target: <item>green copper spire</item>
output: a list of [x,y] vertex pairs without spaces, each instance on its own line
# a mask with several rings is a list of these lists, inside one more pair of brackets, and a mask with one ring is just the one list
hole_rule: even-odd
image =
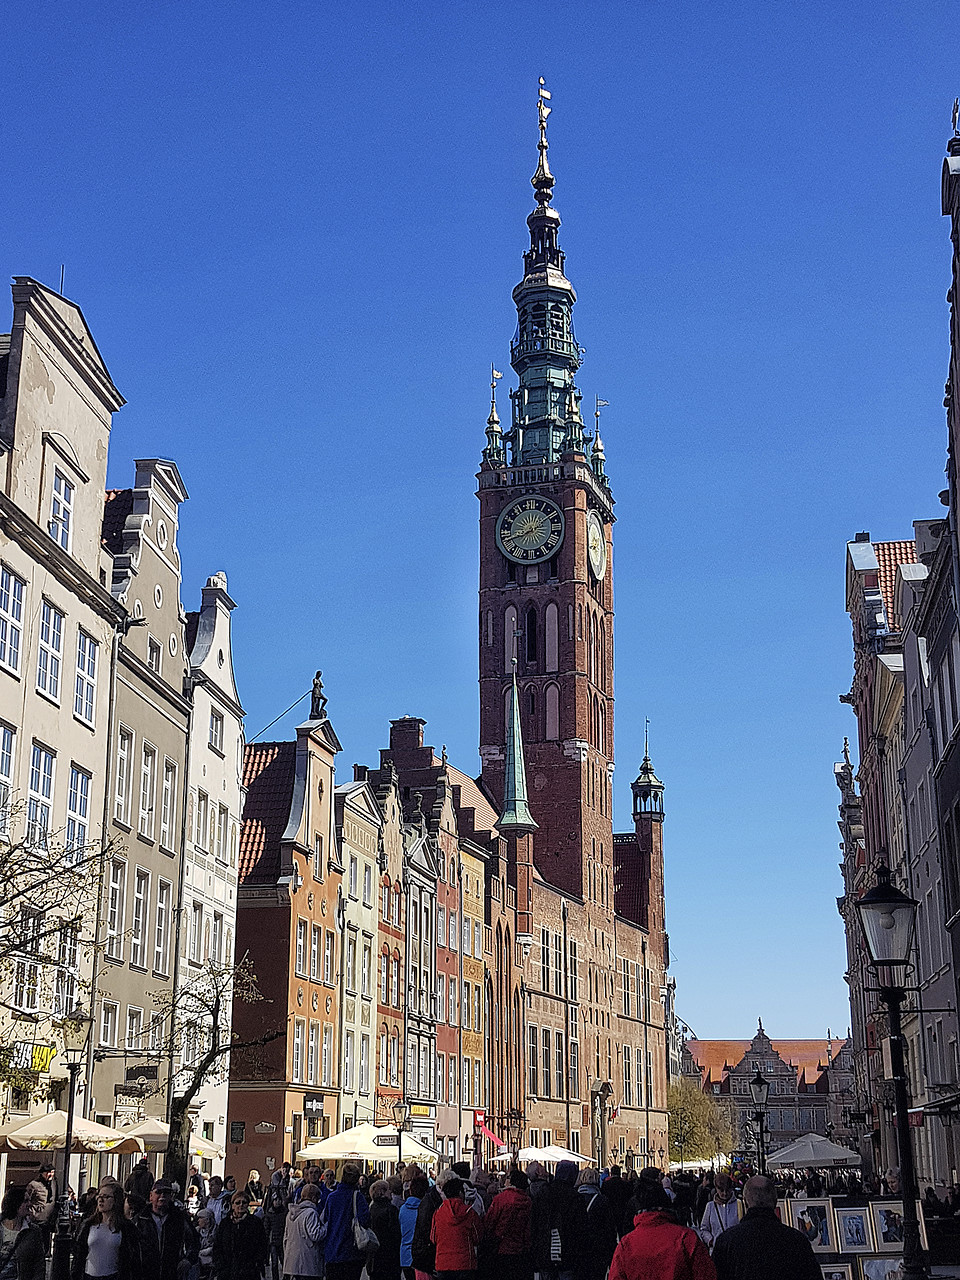
[[503,812],[496,826],[502,834],[514,833],[519,834],[533,833],[539,827],[533,818],[528,805],[518,689],[516,675],[516,661],[514,657],[512,682],[510,690],[510,705],[505,752],[505,775]]
[[537,205],[527,218],[531,247],[524,255],[524,276],[513,292],[519,322],[511,347],[511,363],[519,379],[519,388],[511,392],[512,426],[505,438],[510,444],[512,465],[558,462],[566,451],[580,452],[582,425],[579,421],[579,395],[574,379],[583,355],[573,332],[572,310],[577,295],[564,273],[564,255],[557,243],[561,217],[551,205],[555,180],[548,161],[547,123],[550,95],[541,78],[538,92],[539,162],[531,180]]

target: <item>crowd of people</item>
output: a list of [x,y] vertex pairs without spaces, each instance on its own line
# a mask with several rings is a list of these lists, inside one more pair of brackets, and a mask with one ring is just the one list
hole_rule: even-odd
[[[818,1261],[802,1233],[782,1224],[774,1210],[785,1189],[766,1177],[722,1174],[670,1179],[654,1168],[626,1173],[618,1167],[602,1171],[560,1160],[552,1175],[536,1161],[495,1174],[459,1161],[433,1176],[414,1163],[389,1177],[369,1177],[353,1162],[336,1169],[279,1167],[265,1184],[253,1170],[241,1189],[233,1176],[207,1178],[193,1167],[185,1191],[163,1178],[156,1180],[143,1159],[122,1185],[111,1177],[83,1194],[75,1204],[71,1280],[282,1280],[436,1280],[822,1280]],[[55,1186],[44,1173],[26,1187],[9,1187],[0,1207],[0,1280],[44,1280]]]

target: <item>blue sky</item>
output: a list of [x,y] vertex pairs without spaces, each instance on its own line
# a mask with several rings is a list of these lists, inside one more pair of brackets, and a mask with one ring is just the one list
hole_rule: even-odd
[[[33,274],[79,301],[127,405],[115,419],[110,483],[129,485],[135,456],[175,458],[191,493],[180,535],[189,608],[209,572],[226,569],[234,598],[237,669],[251,737],[299,695],[322,666],[346,776],[354,759],[373,762],[391,717],[418,713],[461,768],[477,768],[475,473],[483,441],[489,362],[506,371],[535,158],[536,76],[554,91],[550,153],[584,360],[579,386],[610,401],[603,429],[618,515],[616,534],[618,825],[629,824],[629,783],[640,761],[646,715],[656,767],[666,784],[668,909],[680,1012],[701,1037],[749,1035],[760,1015],[771,1035],[814,1036],[847,1028],[833,763],[855,721],[836,698],[851,682],[851,647],[843,597],[844,542],[865,528],[877,539],[909,536],[913,519],[938,514],[945,448],[942,390],[947,368],[948,225],[939,216],[939,171],[956,93],[957,9],[948,3],[786,5],[629,3],[214,3],[69,6],[20,2],[4,16],[5,180],[0,191],[0,275]],[[269,735],[290,734],[292,715]]]

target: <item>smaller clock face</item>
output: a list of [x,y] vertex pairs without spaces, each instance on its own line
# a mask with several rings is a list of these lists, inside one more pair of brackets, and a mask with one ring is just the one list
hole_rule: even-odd
[[496,530],[498,545],[505,556],[516,563],[531,563],[547,559],[554,555],[562,542],[564,530],[564,517],[562,511],[551,499],[535,495],[531,495],[516,500],[503,510],[498,518]]
[[593,576],[598,580],[602,579],[605,573],[607,557],[606,540],[603,525],[596,512],[590,511],[587,518],[587,540],[589,565]]

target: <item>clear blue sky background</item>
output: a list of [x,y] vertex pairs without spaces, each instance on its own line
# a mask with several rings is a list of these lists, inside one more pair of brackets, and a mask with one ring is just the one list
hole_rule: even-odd
[[[306,689],[322,666],[344,764],[374,760],[391,716],[424,715],[429,739],[466,770],[477,768],[475,473],[483,440],[489,361],[506,372],[535,156],[535,77],[554,90],[551,154],[580,340],[587,350],[580,387],[609,400],[604,431],[619,520],[616,530],[618,824],[629,824],[629,792],[649,715],[655,764],[667,787],[668,912],[681,1012],[701,1037],[749,1035],[760,1015],[772,1035],[809,1037],[847,1028],[833,763],[855,721],[836,696],[850,687],[851,647],[843,597],[844,542],[862,528],[883,539],[909,536],[912,519],[941,513],[950,239],[939,211],[939,170],[959,78],[956,5],[879,3],[530,3],[97,3],[83,7],[20,0],[3,16],[4,178],[0,190],[0,275],[33,274],[80,302],[127,406],[115,419],[110,483],[129,485],[135,456],[175,458],[192,496],[181,521],[186,606],[195,607],[206,575],[225,568],[234,597],[237,668],[251,736]],[[269,735],[290,735],[293,715]]]

